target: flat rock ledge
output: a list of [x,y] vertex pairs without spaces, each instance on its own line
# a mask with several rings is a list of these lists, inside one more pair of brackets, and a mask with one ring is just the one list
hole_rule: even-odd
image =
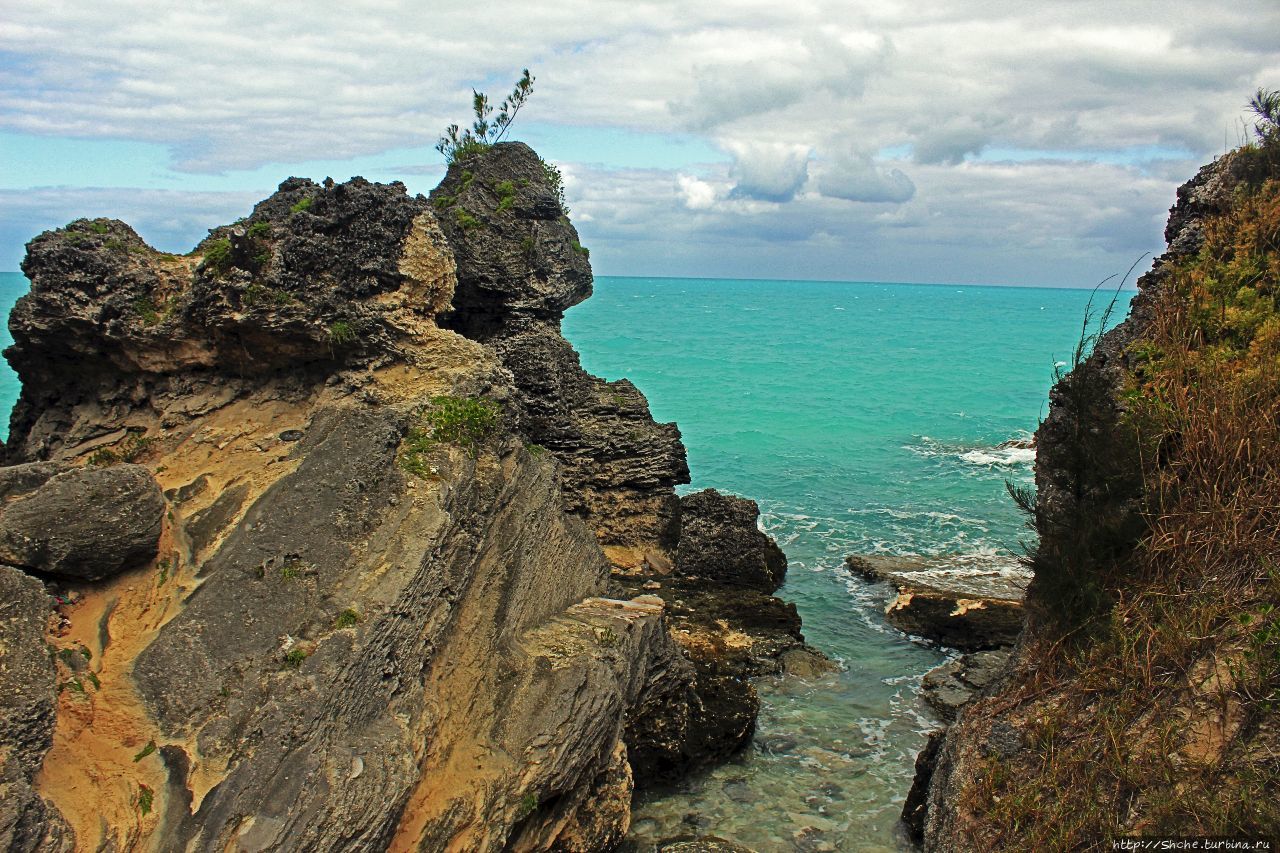
[[1022,629],[1024,617],[1022,602],[1024,591],[1021,579],[995,570],[978,570],[940,558],[868,556],[853,555],[846,558],[845,565],[852,572],[870,581],[889,583],[898,593],[885,610],[886,621],[903,632],[952,648],[967,651],[1001,648],[1013,644]]

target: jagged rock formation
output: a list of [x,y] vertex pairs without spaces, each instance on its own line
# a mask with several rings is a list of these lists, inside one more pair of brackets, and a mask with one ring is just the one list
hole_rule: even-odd
[[[1141,279],[1127,319],[1108,334],[1051,390],[1049,414],[1037,433],[1035,520],[1041,543],[1032,560],[1037,572],[1027,592],[1027,624],[1006,668],[957,711],[957,720],[922,753],[904,817],[929,851],[979,851],[1003,844],[1023,846],[1028,830],[1044,845],[1079,850],[1120,834],[1274,834],[1276,728],[1275,710],[1257,702],[1275,683],[1251,680],[1250,667],[1260,652],[1264,628],[1238,631],[1272,609],[1269,599],[1257,613],[1240,603],[1267,587],[1217,576],[1177,575],[1144,599],[1144,589],[1164,579],[1133,569],[1144,549],[1134,549],[1162,514],[1143,502],[1152,474],[1180,452],[1181,431],[1162,434],[1154,448],[1138,447],[1130,419],[1140,412],[1141,376],[1168,355],[1171,338],[1142,350],[1172,317],[1202,309],[1173,302],[1191,264],[1214,261],[1202,253],[1209,225],[1246,197],[1247,171],[1269,155],[1271,179],[1278,174],[1276,155],[1263,147],[1221,157],[1180,188],[1165,231],[1168,250]],[[1263,253],[1250,276],[1229,286],[1247,299],[1253,288],[1273,299],[1275,266]],[[1139,607],[1154,610],[1152,602],[1175,601],[1168,612],[1188,614],[1198,627],[1192,633],[1166,617],[1130,629],[1126,624]],[[1190,562],[1203,544],[1166,535],[1147,547]],[[1218,569],[1248,576],[1252,559],[1272,560],[1271,554],[1243,551]],[[1205,526],[1218,508],[1200,513],[1180,530]],[[1238,310],[1223,299],[1210,310],[1216,318]],[[1045,817],[1061,800],[1077,813]],[[1275,210],[1276,184],[1258,204]],[[1249,498],[1229,491],[1221,501],[1237,506]],[[1253,475],[1269,475],[1271,460],[1262,460]],[[1199,392],[1172,384],[1167,395]],[[1200,481],[1188,478],[1183,493],[1194,493]],[[1070,617],[1113,614],[1099,622]],[[1165,642],[1169,636],[1190,640],[1182,647]],[[1125,646],[1146,651],[1127,658]],[[1229,226],[1248,226],[1243,216]]]
[[[121,561],[106,580],[63,582],[50,632],[41,584],[3,567],[3,580],[22,585],[22,644],[51,642],[59,654],[22,670],[21,712],[2,718],[3,770],[7,794],[0,823],[18,849],[123,848],[282,850],[421,849],[606,851],[626,833],[632,786],[725,755],[749,737],[757,705],[746,676],[803,647],[793,608],[768,595],[782,578],[776,547],[751,524],[700,547],[697,656],[663,597],[620,589],[610,577],[650,564],[668,567],[681,547],[678,485],[689,477],[676,426],[654,424],[639,390],[586,375],[557,327],[563,309],[590,294],[590,269],[536,154],[507,143],[455,166],[430,201],[397,185],[288,180],[243,221],[216,230],[189,256],[157,253],[121,222],[85,219],[32,240],[23,269],[34,285],[10,315],[15,345],[5,353],[23,381],[0,478],[5,494],[38,491],[64,477],[139,481],[138,526],[162,509],[152,557],[94,540]],[[722,603],[714,579],[717,547],[735,567],[747,552],[771,565],[768,591],[741,590]],[[439,428],[448,411],[470,419],[451,434]]]
[[628,381],[607,382],[584,372],[571,345],[559,334],[564,310],[590,296],[592,284],[587,254],[564,213],[541,160],[526,145],[500,144],[487,156],[453,164],[431,198],[442,228],[457,257],[458,282],[453,311],[442,318],[443,325],[492,347],[515,379],[522,415],[521,427],[531,440],[551,451],[562,464],[566,508],[584,517],[616,563],[636,562],[647,552],[672,553],[678,538],[675,486],[690,481],[685,452],[676,425],[654,423],[643,395]]

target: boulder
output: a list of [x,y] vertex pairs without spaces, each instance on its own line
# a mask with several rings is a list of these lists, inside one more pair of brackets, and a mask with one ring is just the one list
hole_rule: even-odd
[[676,573],[688,577],[697,577],[716,584],[747,587],[770,593],[779,588],[784,580],[787,565],[785,556],[775,542],[758,529],[759,506],[753,501],[709,489],[680,498],[680,536],[676,559]]
[[[106,578],[153,558],[157,553],[166,507],[161,489],[147,468],[132,463],[102,468],[76,468],[53,475],[37,487],[10,500],[0,511],[0,562],[37,572],[75,579],[92,581]],[[26,474],[10,474],[8,480],[21,480]]]

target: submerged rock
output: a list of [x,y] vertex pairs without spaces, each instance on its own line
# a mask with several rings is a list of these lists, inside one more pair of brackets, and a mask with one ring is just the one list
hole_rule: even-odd
[[92,581],[111,576],[153,558],[157,555],[166,506],[161,490],[147,467],[127,463],[108,467],[64,470],[34,485],[50,469],[31,470],[37,466],[23,465],[6,477],[10,484],[20,481],[34,487],[0,507],[0,562],[60,577]]
[[973,699],[975,695],[993,684],[1003,673],[1008,664],[1011,652],[1008,648],[1003,648],[965,654],[932,670],[925,675],[922,682],[922,694],[942,719],[948,722],[954,721],[960,709]]

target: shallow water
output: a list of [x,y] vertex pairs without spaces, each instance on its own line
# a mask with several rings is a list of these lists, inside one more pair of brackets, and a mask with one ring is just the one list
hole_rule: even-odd
[[798,603],[808,640],[842,662],[844,671],[815,684],[767,679],[759,685],[764,705],[753,746],[734,761],[666,791],[649,793],[638,800],[632,838],[641,843],[687,834],[717,834],[764,852],[803,850],[876,851],[906,849],[898,818],[926,732],[939,724],[918,693],[921,675],[945,659],[945,653],[916,643],[885,625],[881,615],[890,592],[846,573],[841,562],[850,553],[947,555],[968,571],[1013,573],[1026,526],[1005,492],[1005,481],[1030,484],[1035,452],[1015,440],[1028,438],[1044,412],[1055,363],[1069,358],[1090,293],[1083,290],[601,277],[592,298],[569,312],[563,327],[588,370],[611,379],[628,377],[648,396],[656,418],[680,423],[695,481],[682,491],[713,487],[755,498],[762,507],[762,526],[779,540],[791,563],[782,595]]

